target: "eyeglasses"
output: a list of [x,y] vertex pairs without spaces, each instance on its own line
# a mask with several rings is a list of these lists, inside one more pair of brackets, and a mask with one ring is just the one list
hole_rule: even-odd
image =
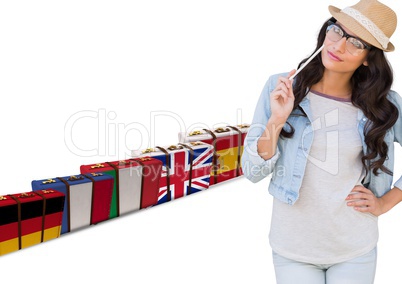
[[334,42],[336,42],[340,40],[344,37],[346,38],[346,50],[353,55],[356,56],[360,55],[364,50],[365,49],[370,50],[371,46],[368,45],[355,37],[350,35],[343,30],[340,26],[330,21],[329,20],[326,32],[326,34],[328,39]]

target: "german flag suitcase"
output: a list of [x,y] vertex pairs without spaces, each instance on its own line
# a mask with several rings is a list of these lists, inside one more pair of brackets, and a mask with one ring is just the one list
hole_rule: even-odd
[[0,256],[8,253],[59,237],[60,236],[65,195],[62,193],[52,189],[31,192],[12,194],[0,197]]

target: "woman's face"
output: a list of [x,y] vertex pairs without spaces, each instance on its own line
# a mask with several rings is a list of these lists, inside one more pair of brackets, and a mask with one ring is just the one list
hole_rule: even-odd
[[[331,33],[336,31],[332,30],[327,33],[324,43],[325,47],[322,51],[322,60],[323,64],[327,70],[340,73],[351,73],[353,74],[355,70],[363,64],[367,66],[368,64],[366,59],[368,54],[368,50],[364,49],[362,53],[356,54],[357,53],[352,54],[350,51],[351,47],[350,48],[351,43],[347,41],[347,37],[342,37],[340,40],[336,41],[331,40]],[[341,23],[337,22],[336,25],[340,27],[346,33],[357,38],[355,34],[342,25]],[[335,25],[334,30],[340,31]]]

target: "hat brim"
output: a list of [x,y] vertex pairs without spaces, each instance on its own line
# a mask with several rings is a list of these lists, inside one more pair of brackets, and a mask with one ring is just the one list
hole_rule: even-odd
[[351,31],[359,38],[371,45],[372,45],[382,50],[387,52],[394,51],[395,47],[391,42],[389,42],[387,48],[383,48],[381,44],[372,36],[370,32],[369,32],[358,22],[347,14],[341,12],[341,9],[340,9],[331,5],[328,8],[330,13],[334,18]]

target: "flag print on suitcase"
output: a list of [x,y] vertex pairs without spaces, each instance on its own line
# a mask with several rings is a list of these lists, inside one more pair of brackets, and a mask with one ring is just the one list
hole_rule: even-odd
[[221,127],[217,128],[212,131],[207,129],[193,131],[188,133],[184,132],[179,132],[179,141],[183,142],[200,141],[210,144],[215,148],[214,152],[213,163],[211,173],[211,179],[210,183],[211,185],[225,181],[242,175],[241,162],[241,157],[243,149],[244,140],[247,134],[249,128],[249,124],[241,124],[243,125]]
[[62,215],[65,197],[62,193],[51,189],[34,192],[30,192],[0,196],[0,255],[2,255],[56,238],[60,236],[62,220]]
[[64,205],[63,218],[61,234],[63,234],[89,226],[109,219],[111,201],[114,181],[113,177],[99,173],[94,173],[87,175],[76,175],[40,180],[36,180],[32,181],[32,191],[47,189],[54,189],[63,193],[66,197]]
[[204,190],[209,188],[210,176],[213,152],[213,147],[206,143],[196,142],[184,143],[167,147],[158,147],[146,149],[141,152],[133,151],[131,155],[139,157],[151,156],[162,161],[163,165],[159,187],[158,204],[161,204],[194,193]]
[[158,203],[159,187],[160,179],[162,171],[162,162],[157,159],[149,157],[141,157],[143,158],[130,159],[129,161],[134,164],[136,163],[141,167],[139,173],[141,184],[141,196],[140,209],[147,208],[157,204]]
[[101,171],[112,175],[115,179],[114,193],[115,199],[115,204],[112,205],[116,208],[116,215],[119,216],[123,214],[135,211],[156,204],[157,200],[158,185],[162,166],[161,161],[151,158],[144,158],[140,159],[131,159],[87,165],[82,165],[80,169],[82,173],[89,173],[95,171]]
[[[111,176],[115,181],[116,179],[116,172],[115,168],[111,165],[107,163],[96,163],[98,164],[82,165],[80,166],[80,170],[81,174],[85,174],[101,172],[104,174]],[[118,198],[119,198],[117,189],[117,184],[118,183],[114,182],[113,187],[112,199],[111,202],[109,214],[109,219],[111,219],[119,216],[118,207],[119,202]]]

